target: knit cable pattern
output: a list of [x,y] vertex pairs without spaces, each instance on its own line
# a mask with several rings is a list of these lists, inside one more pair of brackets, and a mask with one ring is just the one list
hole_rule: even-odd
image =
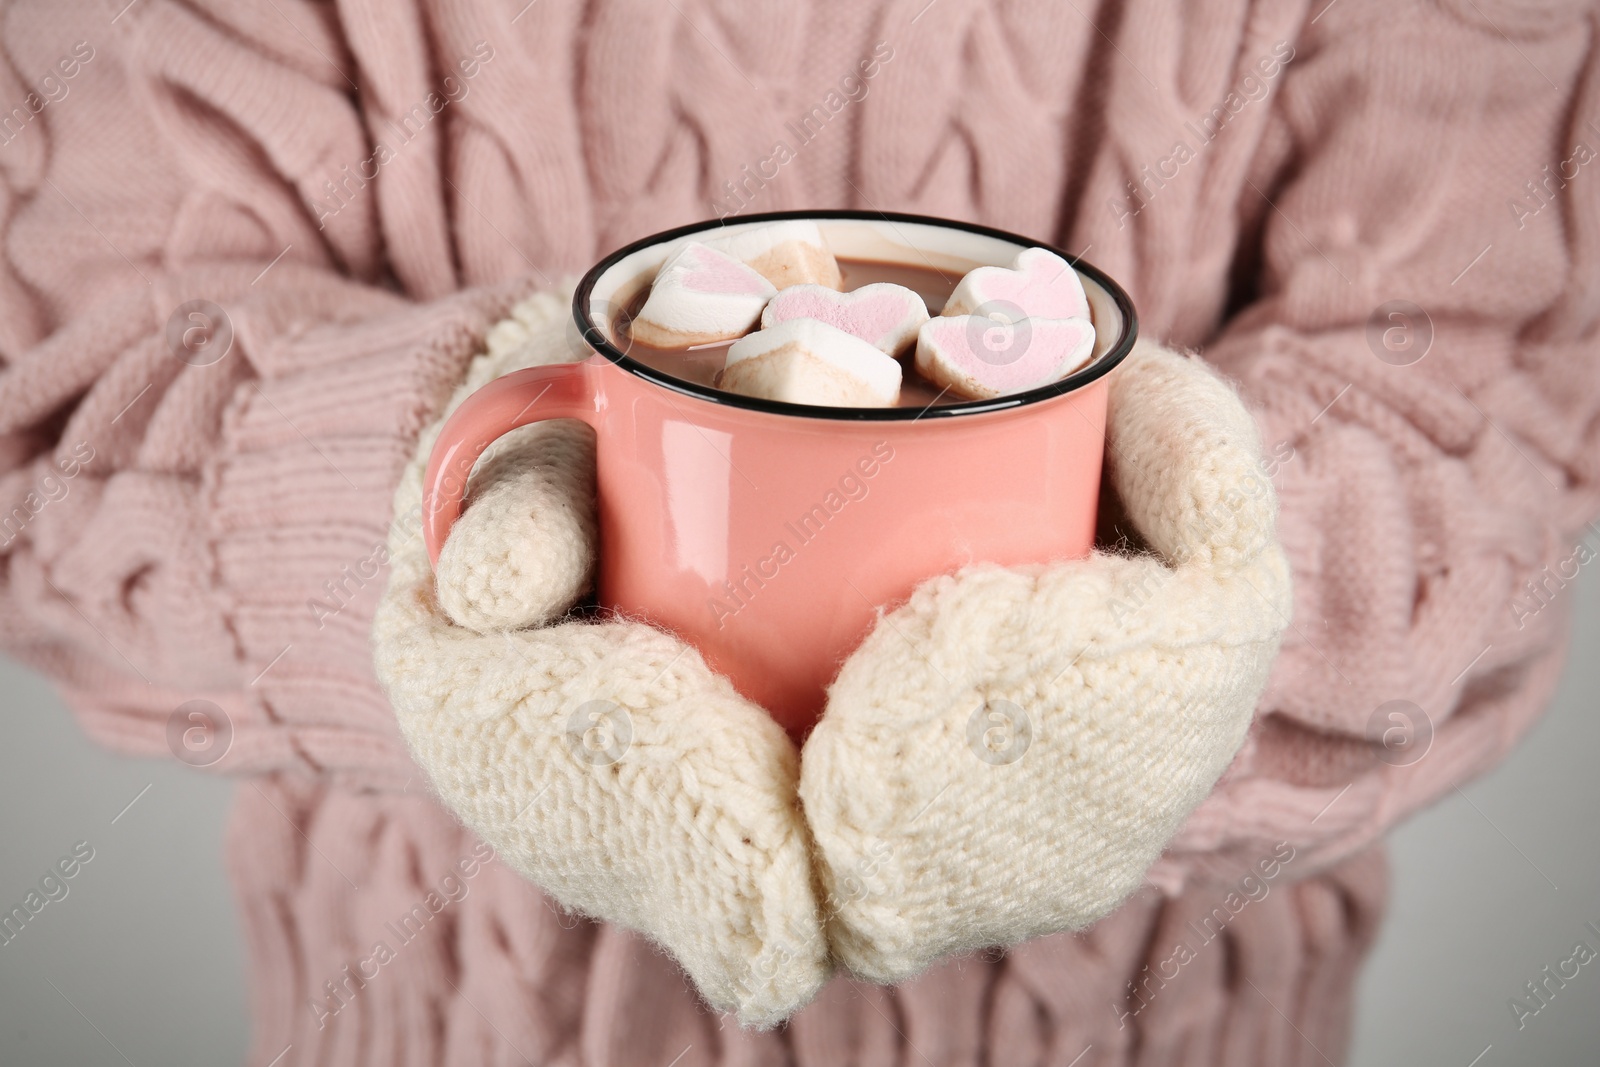
[[[1193,4],[1146,0],[1093,7],[1022,0],[828,0],[768,7],[705,2],[433,0],[315,4],[142,0],[117,16],[90,0],[9,3],[0,35],[0,93],[15,108],[54,71],[52,99],[0,145],[0,501],[28,515],[1,550],[0,637],[8,652],[56,678],[87,733],[120,752],[168,757],[167,721],[189,699],[214,701],[233,721],[233,746],[211,771],[251,776],[277,807],[243,787],[232,834],[245,857],[269,842],[281,863],[236,866],[255,968],[258,1065],[282,1053],[357,1061],[366,1034],[407,1026],[414,1063],[522,1061],[496,1033],[596,1063],[707,1062],[893,1062],[923,1054],[956,1062],[1069,1063],[1091,1042],[1107,1062],[1323,1062],[1239,977],[1248,976],[1327,1057],[1338,1059],[1350,975],[1381,909],[1381,866],[1371,850],[1389,826],[1502,760],[1545,705],[1565,653],[1567,578],[1600,504],[1600,379],[1593,372],[1600,287],[1600,184],[1570,161],[1600,120],[1593,6],[1579,0]],[[920,210],[1009,227],[1084,254],[1128,286],[1149,334],[1202,352],[1236,383],[1257,418],[1281,506],[1278,530],[1293,570],[1294,614],[1243,751],[1149,873],[1163,900],[1130,902],[1083,937],[1043,937],[997,961],[969,959],[871,995],[837,979],[779,1035],[736,1041],[701,1016],[672,967],[617,929],[559,917],[512,874],[440,915],[453,971],[419,967],[408,1007],[361,997],[322,1027],[308,1004],[356,950],[330,932],[369,908],[410,907],[473,842],[429,802],[371,666],[369,637],[398,476],[491,326],[522,295],[631,238],[723,211],[738,179],[750,206]],[[1171,956],[1163,942],[1287,840],[1296,880],[1249,909],[1123,1028],[1106,1003],[1139,1007],[1127,984]],[[178,304],[197,297],[221,304],[235,324],[232,354],[207,368],[173,360],[164,332]],[[894,54],[769,181],[747,179],[787,133],[882,41]],[[1368,723],[1389,700],[1411,701],[1433,727],[1425,759],[1392,763]],[[1421,308],[1418,363],[1384,363],[1367,331],[1378,307],[1398,299]],[[337,824],[358,811],[410,857],[378,867]],[[57,464],[86,444],[95,454],[63,487]],[[56,66],[80,41],[95,51],[70,80]],[[469,81],[460,69],[481,41],[495,52]],[[1282,45],[1295,56],[1269,79],[1259,65]],[[395,155],[362,179],[380,139]]]

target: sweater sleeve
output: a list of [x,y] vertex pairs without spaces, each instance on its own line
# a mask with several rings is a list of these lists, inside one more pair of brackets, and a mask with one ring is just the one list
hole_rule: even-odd
[[[0,287],[0,646],[55,679],[92,737],[128,753],[169,755],[224,771],[302,770],[401,789],[413,768],[372,675],[365,631],[382,574],[392,491],[417,433],[455,383],[488,327],[531,282],[524,278],[413,303],[382,277],[390,257],[377,228],[376,189],[328,214],[315,199],[322,176],[372,151],[339,69],[352,70],[341,33],[298,8],[299,28],[275,16],[251,27],[243,8],[228,8],[213,22],[170,3],[134,7],[107,32],[106,11],[41,5],[7,9],[0,88],[31,113],[0,131],[0,224],[6,235]],[[404,165],[392,169],[389,205],[406,207],[416,242],[448,217],[440,198],[405,192],[421,179]],[[457,285],[449,271],[415,281],[423,297]],[[216,730],[215,740],[188,732],[198,722]]]
[[[412,442],[483,341],[485,329],[510,305],[513,287],[469,291],[418,306],[321,270],[281,263],[252,287],[266,264],[229,264],[154,282],[155,294],[138,291],[93,310],[21,356],[0,378],[0,428],[18,450],[0,481],[0,496],[13,504],[3,518],[0,640],[10,653],[55,677],[91,736],[130,753],[167,755],[221,771],[301,770],[401,788],[412,765],[371,675],[366,626],[383,576],[391,494]],[[187,351],[173,333],[205,330],[211,350]],[[91,383],[71,383],[63,376],[85,362],[100,368]],[[218,740],[186,732],[195,724],[218,731]],[[59,427],[52,439],[38,440],[41,427]],[[82,393],[64,410],[61,393]]]
[[1244,232],[1235,266],[1253,266],[1250,284],[1233,286],[1238,311],[1203,354],[1236,380],[1258,414],[1295,580],[1295,610],[1250,742],[1152,874],[1160,882],[1200,867],[1253,862],[1287,840],[1319,866],[1356,853],[1396,822],[1498,762],[1548,702],[1566,649],[1568,584],[1599,551],[1600,385],[1596,354],[1600,93],[1590,19],[1510,18],[1502,5],[1464,5],[1459,12],[1407,11],[1375,33],[1360,6],[1308,28],[1250,163],[1233,186]]
[[0,95],[21,105],[0,128],[0,647],[56,679],[90,735],[125,752],[175,756],[223,772],[311,772],[365,788],[422,788],[373,673],[367,634],[384,564],[393,488],[418,434],[513,299],[587,264],[595,250],[574,69],[579,8],[538,4],[512,20],[492,4],[267,4],[147,0],[113,11],[87,1],[21,2],[0,10]]
[[[211,5],[206,15],[168,0],[143,0],[109,30],[92,5],[22,5],[7,11],[0,89],[19,100],[53,68],[65,86],[0,147],[0,359],[0,500],[7,503],[0,640],[64,682],[94,733],[131,751],[164,752],[172,712],[193,698],[215,702],[262,746],[235,739],[239,768],[374,766],[409,773],[366,659],[372,548],[382,543],[400,458],[505,299],[490,288],[413,306],[454,288],[583,266],[601,230],[611,242],[696,210],[665,147],[656,200],[631,187],[594,209],[583,144],[638,116],[630,105],[582,111],[573,96],[577,15],[538,4],[508,33],[474,5],[429,26],[411,7],[363,6],[365,22],[316,6],[265,15],[249,5]],[[860,108],[866,206],[914,207],[1046,233],[1058,202],[1067,243],[1130,285],[1149,336],[1204,347],[1259,410],[1298,584],[1294,619],[1250,746],[1175,843],[1157,876],[1292,841],[1336,859],[1502,755],[1544,703],[1559,669],[1566,575],[1600,544],[1580,541],[1595,506],[1595,125],[1592,18],[1580,3],[1445,2],[1394,11],[1375,3],[1241,5],[1239,42],[1141,31],[1180,18],[1168,0],[1138,0],[1105,38],[1068,10],[1060,22],[1104,55],[1058,158],[1039,146],[1030,199],[1005,182],[916,182],[934,148],[924,49],[958,40],[946,31],[910,39]],[[206,366],[175,357],[169,336],[195,324],[178,308],[200,298],[224,310],[233,332],[230,355]],[[1002,71],[1047,67],[1055,80],[1012,89],[1064,94],[1076,61],[1015,63],[978,49],[992,92],[1011,91]],[[461,74],[434,120],[407,122],[449,68]],[[1031,131],[971,149],[985,157],[1052,141]],[[1381,744],[1421,727],[1432,735],[1422,758]],[[719,148],[715,170],[758,155],[750,139]],[[843,137],[817,142],[815,158],[851,151]],[[818,183],[812,203],[853,194]],[[644,172],[609,165],[605,182]],[[706,122],[724,140],[745,127]]]

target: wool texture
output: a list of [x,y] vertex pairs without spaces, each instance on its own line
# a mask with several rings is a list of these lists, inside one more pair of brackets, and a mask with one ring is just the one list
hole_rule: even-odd
[[[482,632],[456,624],[440,606],[425,545],[412,529],[395,528],[389,540],[390,579],[374,617],[376,669],[413,755],[441,799],[511,867],[529,877],[566,908],[643,931],[673,954],[710,1004],[752,1026],[770,1027],[813,998],[830,971],[815,897],[806,835],[795,800],[799,756],[785,731],[675,637],[635,621],[568,622],[541,628]],[[470,618],[507,614],[508,580],[520,578],[534,589],[516,618],[549,617],[548,576],[576,596],[593,561],[593,529],[592,448],[571,447],[572,427],[552,426],[546,434],[510,446],[537,461],[478,472],[494,487],[488,517],[452,536],[450,576],[464,605],[476,590],[487,592],[487,609],[463,608]],[[540,293],[518,307],[515,318],[534,324],[530,336],[498,329],[443,412],[445,418],[475,389],[507,371],[572,358],[567,290],[565,294]],[[523,517],[554,502],[556,518],[510,524],[536,537],[554,523],[563,529],[528,546],[540,558],[533,567],[505,568],[506,536],[496,528],[510,499]],[[423,431],[395,495],[395,514],[420,514],[424,470],[442,420]],[[575,543],[567,528],[588,532],[589,544]]]
[[[1123,901],[1240,748],[1291,609],[1288,566],[1276,538],[1276,496],[1264,474],[1255,424],[1232,390],[1201,364],[1142,341],[1108,380],[1109,481],[1159,556],[1095,553],[1087,560],[1034,568],[975,567],[929,581],[878,623],[829,689],[825,714],[806,742],[798,777],[825,903],[823,933],[794,800],[795,755],[694,658],[684,685],[630,688],[620,677],[661,679],[689,649],[632,623],[566,623],[537,630],[462,633],[459,618],[543,621],[574,602],[595,555],[569,531],[593,531],[592,451],[568,445],[588,429],[555,423],[540,437],[504,444],[477,472],[479,494],[448,537],[436,581],[459,607],[442,608],[423,546],[408,528],[390,534],[390,579],[373,626],[378,670],[412,750],[444,801],[516,868],[571,908],[633,927],[677,953],[711,1004],[766,1026],[786,1018],[817,993],[831,955],[862,977],[888,984],[913,977],[942,957],[1087,926]],[[446,411],[423,435],[395,499],[395,514],[415,513],[437,429],[470,390],[512,369],[575,357],[563,304],[548,292],[525,301],[497,328]],[[744,832],[685,832],[670,825],[672,813],[704,810]],[[708,728],[761,755],[740,768],[721,765],[746,753],[705,743]],[[519,550],[529,563],[508,569],[505,524],[534,539]],[[633,722],[651,722],[651,747],[634,756]],[[585,733],[606,730],[600,753],[583,748]],[[563,669],[562,661],[598,661],[600,669]],[[661,893],[663,867],[679,892]],[[685,715],[689,701],[714,711]]]
[[[231,721],[232,744],[209,772],[238,776],[231,863],[251,965],[252,1062],[374,1063],[741,1064],[1060,1063],[1143,1064],[1321,1064],[1344,1055],[1354,977],[1384,910],[1384,833],[1504,759],[1545,707],[1564,661],[1571,567],[1600,507],[1600,182],[1572,161],[1600,121],[1600,57],[1591,2],[1444,0],[1428,3],[1133,0],[1094,8],[1029,0],[814,0],[737,9],[703,0],[342,0],[337,4],[143,0],[118,13],[90,0],[15,0],[0,18],[0,350],[0,646],[57,682],[85,734],[118,753],[172,759],[167,723],[187,700],[211,700]],[[1196,350],[1238,386],[1259,427],[1293,576],[1294,614],[1242,750],[1124,905],[1083,933],[1043,936],[1002,954],[959,957],[891,988],[836,977],[783,1028],[756,1033],[707,1013],[678,969],[641,937],[569,915],[500,862],[331,1020],[319,1012],[327,981],[371,949],[371,925],[407,912],[480,843],[430,796],[374,673],[369,634],[380,589],[399,476],[491,329],[525,295],[650,232],[700,219],[765,209],[842,208],[920,212],[1011,229],[1086,257],[1129,289],[1145,335]],[[1169,958],[1172,939],[1283,844],[1295,851],[1269,896],[1240,913],[1152,999],[1129,990]],[[166,334],[179,305],[197,298],[220,305],[234,328],[228,354],[205,367],[175,359]],[[1396,699],[1425,714],[1432,744],[1419,762],[1387,760],[1373,714]]]
[[1111,377],[1107,430],[1110,485],[1155,553],[1129,556],[1097,551],[1084,561],[1011,569],[980,565],[932,580],[879,622],[830,687],[826,712],[803,749],[800,790],[820,854],[834,953],[855,973],[886,984],[910,978],[943,957],[1090,925],[1132,893],[1187,815],[1204,799],[1242,744],[1292,607],[1288,565],[1276,536],[1276,498],[1263,472],[1255,425],[1233,392],[1203,364],[1142,341]]

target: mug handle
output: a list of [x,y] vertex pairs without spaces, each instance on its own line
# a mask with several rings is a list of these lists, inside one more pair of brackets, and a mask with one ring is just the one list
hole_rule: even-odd
[[501,376],[470,395],[445,422],[432,449],[423,482],[423,533],[431,565],[436,566],[449,532],[462,512],[468,476],[479,457],[494,441],[513,430],[535,422],[552,419],[577,418],[596,428],[599,410],[596,356],[579,363],[559,363],[523,369]]

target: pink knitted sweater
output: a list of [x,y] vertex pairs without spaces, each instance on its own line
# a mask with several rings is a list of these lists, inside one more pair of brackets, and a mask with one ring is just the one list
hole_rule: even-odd
[[[232,748],[212,769],[240,777],[230,852],[254,968],[255,1062],[415,1063],[699,1064],[1319,1064],[1342,1055],[1352,978],[1382,912],[1385,828],[1501,758],[1550,695],[1565,641],[1559,584],[1600,501],[1600,381],[1593,360],[1600,273],[1600,71],[1592,10],[1575,0],[1047,3],[1042,0],[824,0],[746,4],[708,0],[350,0],[38,2],[5,6],[0,67],[0,543],[0,643],[59,682],[92,736],[129,754],[167,754],[170,714],[192,698],[220,704],[233,724]],[[491,862],[459,875],[476,842],[428,798],[373,677],[367,637],[394,484],[413,443],[493,321],[517,297],[644,233],[712,214],[844,205],[969,218],[1050,239],[1107,269],[1135,295],[1146,335],[1196,347],[1238,381],[1265,428],[1297,587],[1295,619],[1247,748],[1128,905],[1093,929],[942,966],[895,990],[837,980],[785,1029],[753,1035],[705,1014],[672,964],[635,936],[555,912],[533,888]],[[226,309],[232,348],[207,366],[175,359],[167,340],[176,308],[198,298]],[[370,981],[347,978],[387,928],[455,874],[447,905]],[[1420,707],[1434,734],[1422,760],[1379,759],[1373,713],[1393,699]],[[1270,880],[1240,878],[1285,854]]]

